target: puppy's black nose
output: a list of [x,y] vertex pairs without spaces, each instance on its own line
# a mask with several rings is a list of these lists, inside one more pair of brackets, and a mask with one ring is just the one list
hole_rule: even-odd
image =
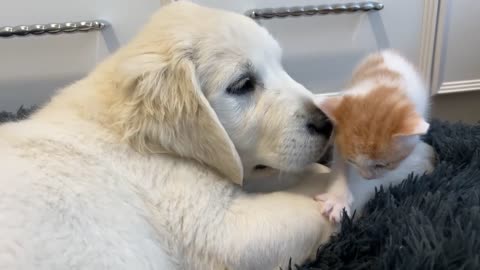
[[333,125],[330,120],[326,117],[322,111],[318,110],[309,122],[307,122],[306,127],[308,133],[314,136],[317,136],[322,135],[327,137],[328,138],[331,134],[333,129]]
[[324,121],[317,123],[308,123],[306,127],[309,134],[314,135],[323,135],[327,137],[329,137],[333,129],[333,125],[331,123],[328,119],[325,119]]

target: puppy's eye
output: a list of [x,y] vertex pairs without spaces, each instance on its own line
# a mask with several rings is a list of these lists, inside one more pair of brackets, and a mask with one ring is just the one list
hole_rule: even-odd
[[251,92],[255,89],[255,83],[254,79],[250,76],[241,79],[237,81],[232,84],[226,89],[227,93],[234,95],[242,95]]

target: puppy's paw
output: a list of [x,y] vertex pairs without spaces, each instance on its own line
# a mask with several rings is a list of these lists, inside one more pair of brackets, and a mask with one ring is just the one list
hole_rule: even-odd
[[325,193],[316,196],[315,199],[317,201],[322,202],[322,214],[326,217],[333,223],[339,223],[343,215],[344,208],[348,216],[351,216],[351,204],[352,202],[351,195],[337,195],[329,193]]

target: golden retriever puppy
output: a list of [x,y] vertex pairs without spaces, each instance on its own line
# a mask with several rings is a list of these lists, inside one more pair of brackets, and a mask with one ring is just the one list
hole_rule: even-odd
[[272,269],[287,265],[290,258],[296,263],[303,263],[330,234],[332,227],[321,213],[321,205],[310,197],[285,191],[260,194],[247,193],[241,189],[241,182],[263,168],[295,176],[321,157],[331,133],[332,127],[323,113],[314,106],[311,93],[290,77],[281,66],[281,50],[269,33],[250,19],[241,15],[202,7],[190,3],[178,2],[161,9],[132,41],[103,62],[85,78],[63,89],[28,120],[0,125],[0,269],[52,270],[59,269]]

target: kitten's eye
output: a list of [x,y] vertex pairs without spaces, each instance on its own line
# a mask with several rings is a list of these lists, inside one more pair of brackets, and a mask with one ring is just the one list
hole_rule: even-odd
[[249,76],[242,78],[237,81],[233,83],[226,89],[227,93],[234,95],[242,95],[251,92],[255,89],[255,83],[254,79],[250,76]]
[[376,164],[374,165],[375,169],[384,169],[386,166],[386,164]]
[[386,164],[385,163],[385,167],[389,168],[390,169],[395,168],[396,167],[396,163],[394,162],[390,162]]

